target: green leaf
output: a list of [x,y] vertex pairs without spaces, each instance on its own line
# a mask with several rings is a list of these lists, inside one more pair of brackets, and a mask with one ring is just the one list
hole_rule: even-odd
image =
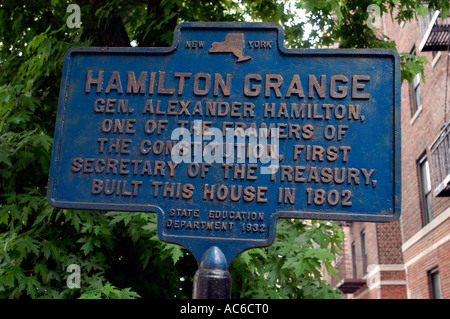
[[71,223],[78,232],[80,231],[81,221],[78,215],[78,212],[69,210],[64,210],[64,213],[66,217],[66,221],[70,221]]
[[46,240],[42,242],[42,252],[45,258],[48,259],[49,259],[50,255],[56,262],[59,262],[61,258],[61,256],[57,246],[55,245],[53,240],[47,241],[49,240]]
[[35,136],[33,143],[33,145],[39,147],[43,147],[46,152],[47,150],[47,152],[51,150],[53,143],[53,138],[47,135],[42,132],[41,132]]
[[125,288],[120,291],[120,299],[136,299],[142,297],[139,294],[131,290],[131,288]]
[[240,254],[239,255],[239,259],[243,261],[246,265],[249,265],[253,258],[250,254],[249,251],[245,251]]
[[133,216],[133,214],[129,212],[107,212],[105,215],[108,217],[112,217],[112,219],[110,223],[113,225],[122,222],[124,222],[125,226],[127,226],[131,220]]
[[9,158],[11,154],[11,153],[7,151],[0,147],[0,163],[3,163],[9,167],[11,167],[13,166],[10,159]]
[[81,247],[81,252],[82,250],[85,256],[86,256],[91,252],[94,250],[94,246],[99,248],[101,247],[101,243],[100,240],[94,237],[92,237],[86,236],[81,238],[76,242],[79,243],[84,243]]
[[37,226],[38,225],[45,219],[48,221],[49,221],[55,209],[53,207],[49,206],[46,207],[41,211],[35,220],[32,226],[33,227]]
[[25,254],[31,251],[32,252],[36,255],[39,255],[39,242],[31,237],[26,235],[20,236],[22,237],[17,238],[16,243],[17,247]]
[[28,276],[30,277],[25,277],[27,278],[26,283],[26,288],[27,294],[31,296],[34,299],[38,291],[42,288],[41,285],[37,279],[33,276]]
[[162,246],[163,247],[162,251],[165,256],[170,256],[170,257],[175,265],[180,259],[180,258],[184,256],[184,248],[181,246],[174,244],[167,243],[163,243]]
[[424,19],[426,19],[427,13],[428,15],[428,11],[427,7],[421,4],[419,4],[416,9],[418,14]]

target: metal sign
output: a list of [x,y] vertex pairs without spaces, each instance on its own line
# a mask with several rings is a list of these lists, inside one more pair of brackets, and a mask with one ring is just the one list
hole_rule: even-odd
[[283,44],[283,32],[279,25],[268,23],[183,23],[176,27],[173,46],[166,48],[73,48],[67,52],[64,65],[47,200],[54,206],[64,208],[156,212],[158,216],[158,234],[162,240],[184,245],[200,260],[203,253],[212,246],[219,247],[229,263],[239,253],[248,248],[266,246],[273,242],[277,218],[296,218],[356,221],[393,221],[400,216],[400,75],[398,54],[388,50],[286,49]]

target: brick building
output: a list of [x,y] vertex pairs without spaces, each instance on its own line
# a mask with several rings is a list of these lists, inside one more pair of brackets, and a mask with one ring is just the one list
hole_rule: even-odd
[[398,51],[424,56],[428,59],[429,63],[425,65],[425,82],[417,75],[412,84],[404,81],[401,88],[402,192],[402,211],[400,219],[393,223],[370,223],[350,222],[342,223],[343,229],[347,236],[343,253],[336,265],[342,282],[337,284],[348,298],[392,299],[397,298],[423,299],[436,298],[450,298],[450,122],[449,61],[448,52],[450,17],[443,21],[437,12],[431,12],[427,18],[400,24],[386,14],[377,20],[377,30],[396,42]]

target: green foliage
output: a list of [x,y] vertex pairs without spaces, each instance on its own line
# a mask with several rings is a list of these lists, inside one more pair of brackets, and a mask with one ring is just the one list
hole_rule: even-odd
[[407,53],[402,53],[400,57],[402,66],[403,66],[401,71],[402,75],[402,79],[406,80],[411,83],[416,75],[416,74],[420,73],[423,81],[425,82],[424,69],[423,65],[430,62],[424,56],[420,56]]
[[336,223],[320,221],[279,220],[277,224],[276,239],[273,245],[265,248],[253,249],[241,253],[232,264],[231,272],[233,280],[233,294],[238,298],[308,298],[323,299],[340,298],[341,292],[323,278],[323,271],[339,279],[336,275],[337,271],[333,267],[336,255],[342,248],[341,244],[344,238],[342,231]]
[[[441,10],[441,17],[447,17],[449,10],[449,2],[445,0],[420,1],[416,0],[391,0],[387,1],[377,0],[305,0],[296,2],[297,7],[306,10],[306,21],[315,27],[309,37],[300,42],[296,40],[301,33],[291,31],[296,29],[298,25],[291,26],[292,20],[285,24],[287,44],[296,47],[326,47],[338,43],[340,48],[380,48],[397,50],[395,43],[385,35],[377,33],[371,25],[375,18],[389,12],[398,23],[426,16],[430,10]],[[402,81],[412,81],[415,75],[420,72],[423,79],[423,65],[429,61],[421,57],[407,57],[409,53],[401,53],[401,71]],[[378,12],[369,10],[370,5],[378,7]]]
[[[197,266],[193,256],[182,247],[162,242],[157,237],[155,214],[139,213],[60,210],[50,207],[45,198],[64,53],[72,46],[129,46],[132,40],[140,46],[166,46],[171,44],[175,25],[182,21],[269,21],[281,23],[285,30],[286,45],[292,47],[324,47],[337,42],[345,48],[395,48],[395,43],[376,34],[366,23],[368,17],[367,6],[372,3],[378,4],[382,12],[392,12],[395,6],[403,7],[394,19],[406,21],[426,14],[427,10],[421,1],[405,0],[391,1],[322,0],[284,1],[266,0],[252,1],[216,0],[208,1],[184,0],[143,1],[135,0],[80,0],[82,29],[69,29],[66,25],[68,3],[64,1],[3,0],[0,5],[0,277],[0,298],[189,298],[192,290],[192,278]],[[233,296],[249,298],[337,298],[340,294],[321,277],[322,271],[337,275],[332,265],[344,237],[336,224],[331,222],[307,222],[283,220],[278,222],[276,243],[266,248],[248,250],[237,257],[231,267],[234,283]],[[423,72],[424,58],[402,54],[402,78],[410,81],[419,72]],[[80,265],[81,288],[69,289],[66,284],[69,274],[66,270],[70,264]],[[445,0],[432,0],[427,2],[432,9],[442,8],[442,15],[447,16],[449,3]],[[304,32],[308,23],[314,25],[309,35]],[[295,9],[304,9],[304,18],[300,19]]]
[[[157,239],[155,223],[156,218],[155,214],[111,212],[94,212],[63,210],[57,210],[48,205],[40,190],[36,189],[29,189],[27,194],[5,194],[0,212],[1,229],[0,242],[2,249],[0,256],[0,298],[17,298],[27,296],[34,298],[121,298],[152,297],[182,297],[190,294],[189,283],[184,283],[179,279],[195,273],[195,260],[180,247],[162,242]],[[65,285],[69,274],[65,269],[72,264],[78,264],[81,269],[81,289],[70,289]],[[183,269],[176,269],[176,263],[183,264]],[[136,288],[143,290],[139,294],[135,292]],[[173,283],[169,286],[163,284],[168,282]]]
[[93,282],[90,286],[90,289],[86,290],[80,297],[79,299],[135,299],[141,297],[137,293],[130,290],[130,288],[120,289],[114,286],[109,283],[103,284],[102,280],[93,280]]

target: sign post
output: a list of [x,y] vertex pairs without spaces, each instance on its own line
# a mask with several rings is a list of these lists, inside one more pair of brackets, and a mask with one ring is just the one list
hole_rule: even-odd
[[199,268],[194,276],[193,289],[193,299],[231,299],[231,285],[232,283],[231,276],[227,268],[228,268],[227,262],[225,257],[218,247],[214,246],[206,251],[199,263]]
[[[53,206],[64,208],[154,212],[158,215],[158,235],[161,240],[182,245],[192,252],[200,266],[195,280],[201,284],[206,273],[211,277],[211,269],[221,270],[225,279],[228,267],[235,256],[246,249],[268,246],[274,241],[277,218],[293,218],[384,222],[395,221],[400,215],[400,75],[398,54],[389,50],[286,49],[283,44],[283,31],[277,23],[181,23],[175,30],[173,46],[166,48],[74,48],[68,51],[65,58],[47,199]],[[194,289],[194,296],[205,296],[202,292]]]

